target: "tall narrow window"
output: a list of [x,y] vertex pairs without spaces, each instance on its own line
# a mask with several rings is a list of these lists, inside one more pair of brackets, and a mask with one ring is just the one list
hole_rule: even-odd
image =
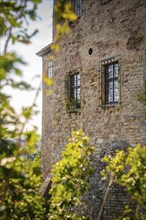
[[53,76],[53,63],[54,62],[50,61],[48,63],[48,78],[52,78]]
[[119,99],[119,87],[118,89],[119,85],[118,81],[119,71],[119,66],[118,62],[113,62],[115,63],[106,64],[105,67],[105,81],[104,79],[105,83],[105,104],[108,104],[117,103]]
[[80,108],[80,74],[78,73],[74,73],[76,74],[70,75],[70,97],[71,101],[75,108]]
[[82,0],[72,0],[70,1],[74,8],[74,10],[77,16],[80,17],[82,16]]

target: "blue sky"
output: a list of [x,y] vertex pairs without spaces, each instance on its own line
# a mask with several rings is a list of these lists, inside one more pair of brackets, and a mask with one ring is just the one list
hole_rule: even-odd
[[[41,18],[42,19],[34,22],[30,22],[29,27],[30,32],[33,32],[36,28],[37,30],[38,28],[39,32],[36,36],[33,37],[31,41],[32,43],[29,45],[25,45],[17,43],[17,44],[8,46],[9,51],[16,51],[18,55],[20,55],[26,62],[28,64],[20,67],[23,72],[24,76],[24,80],[28,82],[33,86],[37,88],[39,86],[41,78],[35,78],[36,74],[41,76],[42,70],[42,59],[39,57],[35,55],[35,53],[48,44],[51,43],[52,39],[52,10],[53,0],[42,0],[42,2],[39,6],[38,10],[38,14]],[[28,106],[32,104],[35,94],[35,92],[21,92],[16,90],[12,92],[13,99],[12,97],[12,105],[16,107],[14,108],[19,112],[22,107],[24,106]],[[35,117],[32,122],[32,123],[38,127],[38,130],[41,135],[41,122],[42,100],[42,95],[40,92],[37,102],[38,107],[40,111],[40,114]],[[27,125],[26,129],[30,129],[30,125]]]

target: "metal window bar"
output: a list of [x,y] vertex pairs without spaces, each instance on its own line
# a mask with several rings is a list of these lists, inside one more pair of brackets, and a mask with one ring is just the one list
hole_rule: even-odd
[[74,10],[77,16],[80,17],[81,17],[82,13],[82,0],[72,0],[70,1],[74,8]]
[[81,17],[82,13],[82,0],[77,0],[76,11],[77,9],[77,16],[80,17]]

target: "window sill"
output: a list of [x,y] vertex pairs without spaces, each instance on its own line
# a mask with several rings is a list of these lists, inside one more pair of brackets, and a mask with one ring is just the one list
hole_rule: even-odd
[[72,109],[68,109],[66,110],[68,114],[69,113],[77,113],[75,114],[80,113],[81,113],[81,108],[76,108]]
[[112,104],[108,103],[110,104],[105,104],[101,105],[101,108],[104,109],[112,108],[119,107],[121,106],[121,102],[116,102],[118,103],[110,103]]

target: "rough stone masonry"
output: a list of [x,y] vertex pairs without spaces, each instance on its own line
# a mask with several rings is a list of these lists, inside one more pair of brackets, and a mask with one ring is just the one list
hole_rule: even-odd
[[[126,144],[133,147],[138,143],[145,144],[146,140],[146,129],[145,108],[143,103],[139,101],[139,96],[144,89],[146,77],[145,73],[146,67],[145,59],[146,35],[146,0],[112,0],[108,1],[96,0],[83,0],[82,2],[80,15],[76,21],[71,23],[71,33],[64,37],[61,42],[61,47],[58,53],[55,54],[55,60],[53,60],[53,84],[51,88],[51,95],[44,91],[48,90],[47,84],[43,83],[42,131],[42,167],[44,179],[47,177],[53,164],[59,160],[61,152],[71,134],[71,130],[77,130],[82,128],[87,135],[91,138],[91,142],[96,148],[93,161],[97,172],[91,179],[92,189],[90,193],[87,193],[87,207],[85,211],[90,219],[96,219],[98,211],[105,189],[103,184],[99,173],[102,168],[100,158],[109,150],[113,143],[128,143]],[[110,197],[105,206],[103,215],[103,219],[113,219],[113,212],[120,212],[126,200],[125,193],[116,186],[113,190]],[[71,75],[77,73],[80,75],[80,107],[71,109],[67,106],[70,93],[68,81]],[[105,78],[106,68],[117,63],[118,69],[117,87],[111,86],[112,91],[110,94],[110,82]],[[42,57],[43,67],[43,75],[48,76],[48,69],[52,53],[50,49],[50,45],[48,45],[36,54]],[[106,94],[115,96],[118,87],[118,100],[112,103],[110,98],[106,101]]]

